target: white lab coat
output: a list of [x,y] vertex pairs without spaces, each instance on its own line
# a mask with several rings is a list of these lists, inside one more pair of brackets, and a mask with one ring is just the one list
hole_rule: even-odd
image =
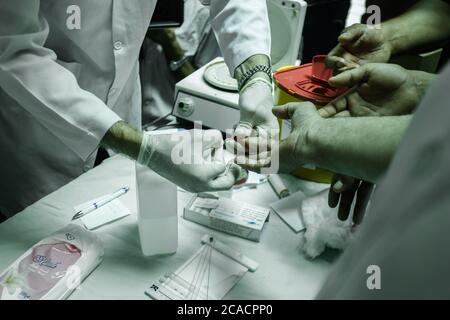
[[[138,54],[157,0],[0,0],[0,208],[0,212],[9,216],[68,182],[93,167],[98,145],[107,130],[121,118],[136,127],[140,127],[141,107],[141,95],[139,81]],[[232,70],[251,55],[259,53],[270,55],[270,35],[265,0],[211,0],[212,24],[228,66]],[[80,9],[80,29],[69,29],[67,22],[74,22],[73,4]]]

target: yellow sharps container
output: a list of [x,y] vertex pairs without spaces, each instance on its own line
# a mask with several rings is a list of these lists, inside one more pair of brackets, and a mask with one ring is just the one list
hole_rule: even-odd
[[[284,67],[278,70],[274,73],[275,87],[275,105],[282,105],[291,102],[302,102],[309,101],[316,105],[318,109],[324,106],[346,91],[346,89],[337,89],[328,85],[328,80],[332,75],[333,70],[326,67],[324,62],[326,56],[315,56],[312,63],[303,65],[296,67]],[[324,169],[316,168],[315,169],[300,167],[293,174],[304,179],[322,183],[331,183],[333,173]]]

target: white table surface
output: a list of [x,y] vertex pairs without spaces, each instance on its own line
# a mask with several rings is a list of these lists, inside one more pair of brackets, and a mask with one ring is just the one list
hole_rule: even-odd
[[[143,256],[140,249],[136,212],[136,200],[134,162],[119,155],[107,160],[102,164],[32,205],[0,225],[0,270],[4,269],[34,244],[70,222],[75,205],[114,191],[119,188],[128,185],[132,190],[120,198],[132,212],[130,216],[94,231],[102,240],[105,251],[104,260],[96,270],[81,284],[81,288],[71,295],[69,299],[149,299],[144,293],[147,287],[162,274],[176,270],[182,264],[201,246],[200,239],[204,234],[212,234],[225,243],[260,263],[258,270],[254,273],[248,272],[234,288],[226,295],[224,299],[312,299],[317,294],[337,255],[330,251],[314,261],[307,260],[299,249],[300,234],[296,234],[273,213],[266,225],[259,243],[254,242],[213,230],[183,219],[181,210],[192,195],[179,190],[178,196],[179,224],[179,243],[177,253],[169,256],[147,257]],[[258,205],[267,206],[278,199],[268,183],[263,183],[256,189],[249,189],[232,193],[234,198]],[[324,189],[325,185],[312,183],[291,178],[285,181],[291,189],[301,189],[308,195]]]

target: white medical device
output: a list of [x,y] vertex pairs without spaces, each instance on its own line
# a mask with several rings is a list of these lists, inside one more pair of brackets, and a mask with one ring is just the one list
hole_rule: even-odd
[[[239,121],[237,81],[231,77],[228,69],[222,58],[217,58],[176,84],[176,96],[172,114],[177,117],[191,122],[201,121],[203,126],[218,129],[224,132],[228,129],[232,129]],[[268,12],[271,29],[272,46],[271,51],[271,59],[274,70],[284,66],[294,65],[297,60],[307,5],[304,0],[267,0]]]

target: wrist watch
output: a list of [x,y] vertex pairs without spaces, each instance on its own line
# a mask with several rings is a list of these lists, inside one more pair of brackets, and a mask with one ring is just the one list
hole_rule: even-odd
[[234,77],[238,82],[238,88],[240,92],[244,86],[255,74],[260,73],[267,75],[267,80],[271,82],[272,80],[272,73],[270,59],[267,55],[258,54],[250,57],[235,69]]
[[174,60],[170,61],[169,66],[170,70],[173,72],[177,71],[178,70],[188,61],[190,57],[185,55],[180,59],[178,60]]

